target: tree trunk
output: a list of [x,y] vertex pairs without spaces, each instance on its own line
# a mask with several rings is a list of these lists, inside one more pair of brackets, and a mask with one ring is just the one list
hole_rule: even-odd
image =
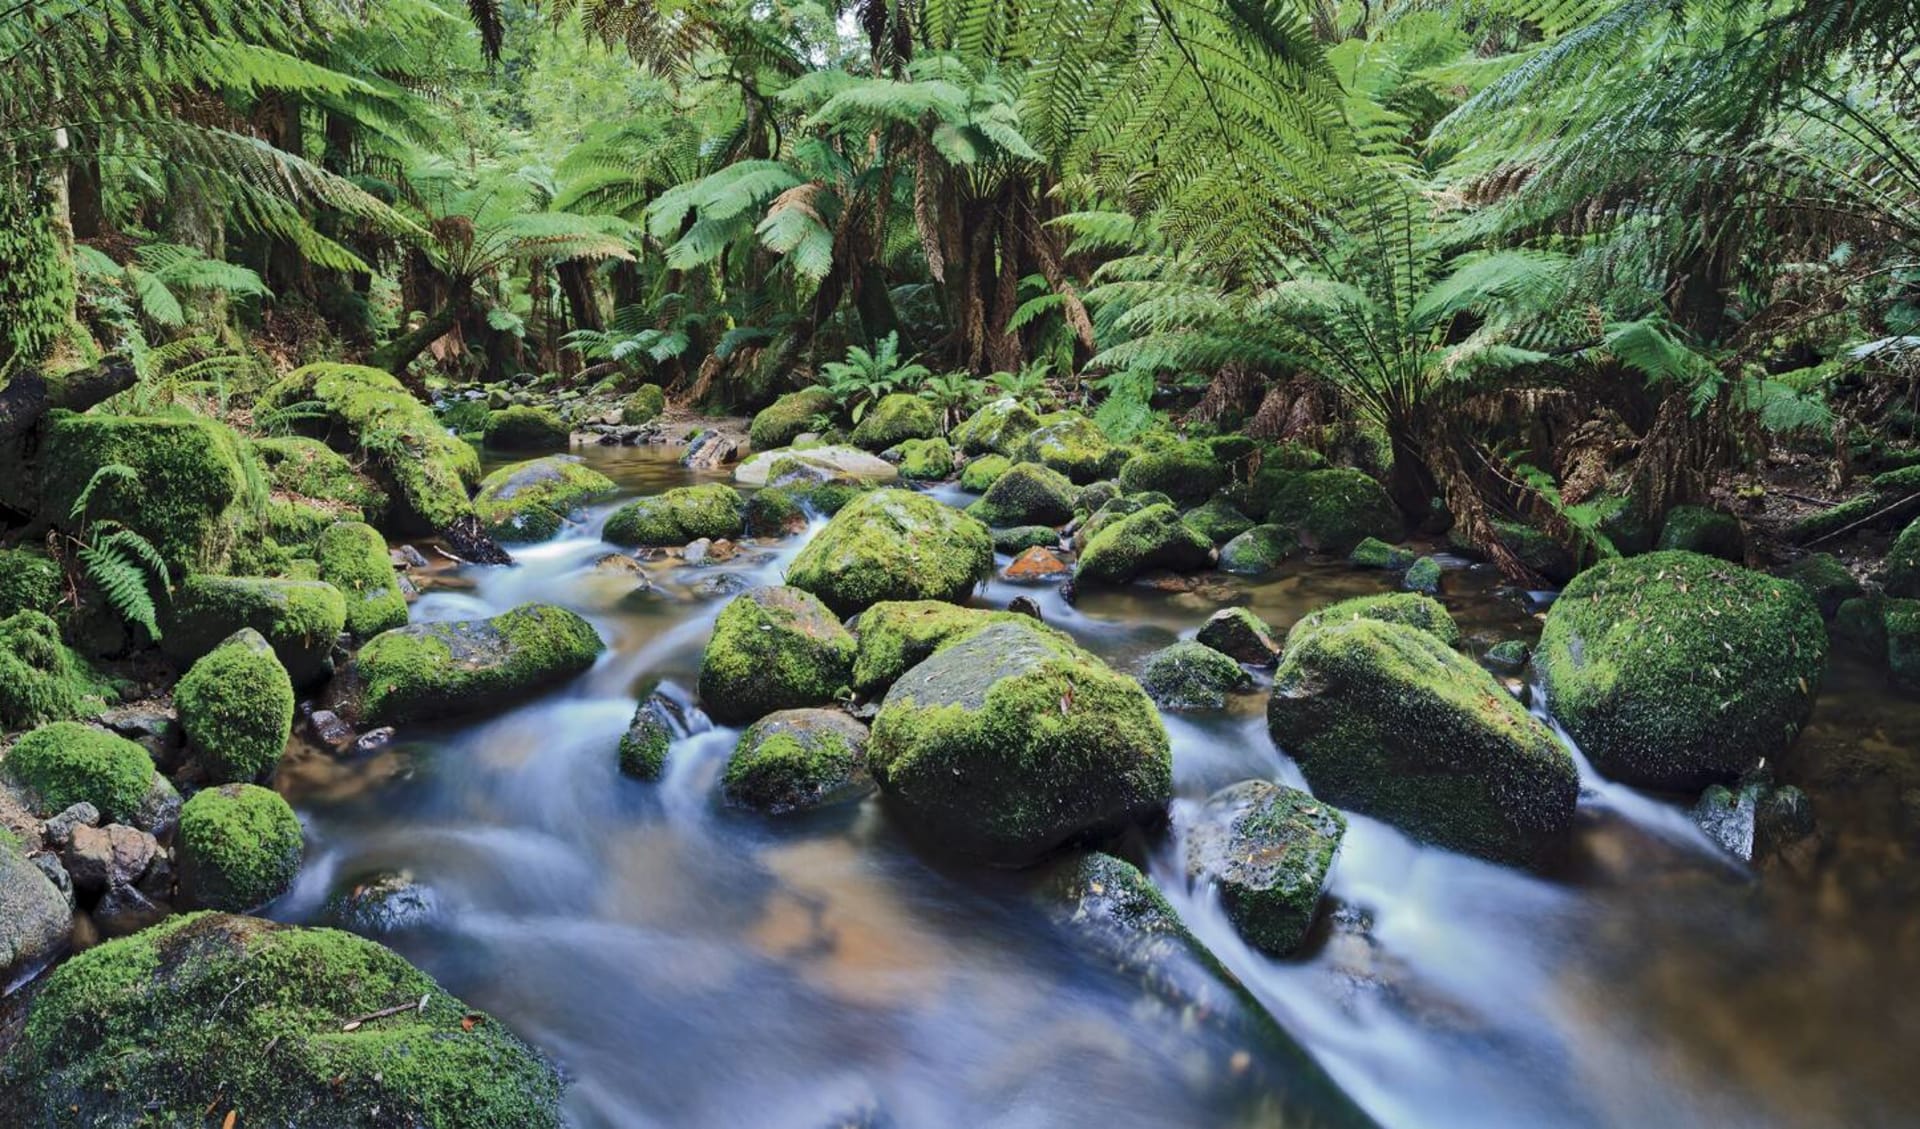
[[84,240],[99,237],[105,231],[107,222],[104,203],[102,175],[98,156],[88,155],[77,159],[69,167],[68,200],[69,223],[75,238]]
[[454,328],[462,318],[470,301],[470,295],[463,290],[452,297],[419,327],[376,349],[369,361],[372,365],[384,369],[405,380],[410,364],[426,349]]

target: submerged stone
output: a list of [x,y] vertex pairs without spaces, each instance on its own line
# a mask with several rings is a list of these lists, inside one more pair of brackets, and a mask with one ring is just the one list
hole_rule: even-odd
[[1810,803],[1800,788],[1776,786],[1768,779],[1750,779],[1731,788],[1716,784],[1706,789],[1690,813],[1697,824],[1730,853],[1744,861],[1756,862],[1814,831],[1814,820]]

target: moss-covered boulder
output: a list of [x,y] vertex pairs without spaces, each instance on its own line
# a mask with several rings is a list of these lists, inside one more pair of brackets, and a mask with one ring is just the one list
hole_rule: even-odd
[[1550,709],[1602,774],[1636,786],[1692,792],[1735,777],[1787,751],[1807,719],[1825,668],[1828,634],[1813,599],[1799,585],[1698,554],[1668,551],[1604,562],[1574,578],[1551,609],[1535,654]]
[[1814,600],[1824,618],[1831,620],[1845,601],[1864,595],[1864,590],[1858,579],[1834,556],[1828,553],[1811,553],[1793,562],[1784,571],[1784,576],[1803,587]]
[[[238,537],[250,525],[248,484],[240,442],[230,428],[210,420],[186,416],[155,419],[88,415],[56,415],[47,431],[42,457],[44,508],[56,524],[65,524],[78,497],[93,483],[86,515],[91,520],[112,519],[149,539],[176,574],[225,568]],[[131,468],[130,476],[94,478],[97,470],[112,463]]]
[[333,514],[333,521],[376,521],[385,509],[386,499],[375,482],[357,470],[347,458],[319,440],[302,436],[253,439],[250,445],[273,491]]
[[753,450],[758,453],[788,446],[797,437],[813,428],[814,417],[835,412],[836,406],[833,398],[824,388],[813,387],[782,395],[772,404],[755,415],[750,425],[749,436]]
[[1065,475],[1036,463],[1020,463],[1009,468],[994,481],[982,498],[970,505],[966,512],[993,527],[1007,527],[1037,525],[1058,527],[1074,517],[1076,491]]
[[361,690],[357,714],[368,725],[387,725],[490,712],[586,671],[604,649],[604,643],[589,622],[570,610],[550,605],[526,604],[489,619],[418,624],[383,633],[367,643],[355,659],[354,677]]
[[319,578],[339,590],[347,606],[346,628],[357,638],[364,639],[407,624],[409,616],[407,602],[394,569],[386,541],[376,530],[362,522],[334,524],[321,534],[314,545]]
[[1886,644],[1886,660],[1889,679],[1895,687],[1909,694],[1920,692],[1920,599],[1888,599],[1883,604],[1883,621]]
[[1195,506],[1206,500],[1226,483],[1226,473],[1208,450],[1197,446],[1178,446],[1163,450],[1144,451],[1130,457],[1120,470],[1118,481],[1121,489],[1128,494],[1152,491],[1164,494],[1180,506]]
[[1102,480],[1079,487],[1075,500],[1075,509],[1077,514],[1092,515],[1122,496],[1117,483],[1109,480]]
[[1003,397],[981,407],[952,431],[951,440],[956,447],[967,454],[1010,456],[1021,442],[1042,424],[1040,418],[1022,402],[1012,397]]
[[1270,667],[1277,659],[1280,649],[1269,625],[1245,608],[1225,608],[1213,613],[1198,631],[1195,642],[1217,651],[1239,663]]
[[[0,828],[0,987],[15,985],[61,954],[69,942],[73,914],[66,897],[42,869],[27,858],[19,843],[4,828]],[[0,1088],[4,1088],[6,1076],[0,1067]],[[0,1113],[5,1111],[5,1099],[0,1097]]]
[[1254,523],[1225,498],[1216,498],[1184,513],[1182,522],[1215,545],[1224,545],[1252,528]]
[[808,518],[805,508],[793,494],[784,488],[768,487],[756,491],[746,498],[743,511],[744,530],[747,534],[757,537],[785,537],[804,531],[808,524]]
[[975,493],[984,493],[1015,464],[1003,455],[991,454],[973,458],[962,468],[959,480],[962,489]]
[[775,711],[831,704],[850,684],[857,643],[819,598],[794,586],[763,586],[741,593],[721,612],[703,656],[699,679],[699,695],[708,714],[723,725],[750,722]]
[[107,822],[135,823],[150,805],[159,780],[151,757],[142,746],[104,730],[69,721],[47,724],[23,736],[0,762],[0,774],[23,790],[33,811],[48,818],[77,803],[91,803]]
[[1044,417],[1039,426],[1019,441],[1007,454],[1017,461],[1040,463],[1066,475],[1076,483],[1085,484],[1114,476],[1129,457],[1126,450],[1111,443],[1095,423],[1083,416],[1068,411]]
[[1883,588],[1888,595],[1904,598],[1920,597],[1920,520],[1915,520],[1900,533],[1890,548],[1884,563]]
[[322,581],[231,577],[195,576],[176,589],[163,623],[162,650],[178,664],[190,664],[243,628],[251,628],[268,640],[298,689],[317,683],[332,673],[332,648],[347,624],[347,604],[340,590]]
[[1219,554],[1219,566],[1222,571],[1237,575],[1256,576],[1271,572],[1300,550],[1299,542],[1293,532],[1276,525],[1257,525],[1238,535],[1221,547]]
[[1355,619],[1368,619],[1399,624],[1425,631],[1450,647],[1458,647],[1464,639],[1461,631],[1444,606],[1427,595],[1415,593],[1390,593],[1343,600],[1306,615],[1291,628],[1287,637],[1287,644],[1323,626]]
[[1419,553],[1391,545],[1374,537],[1368,537],[1355,546],[1348,556],[1349,562],[1357,567],[1399,571],[1409,568],[1419,557]]
[[1678,505],[1668,512],[1656,545],[1657,549],[1688,551],[1721,558],[1738,563],[1744,562],[1746,549],[1744,532],[1738,519],[1730,514],[1699,505]]
[[1061,532],[1052,526],[1040,525],[1024,525],[991,530],[995,552],[1016,556],[1036,547],[1052,550],[1060,546]]
[[1168,710],[1206,710],[1223,708],[1230,693],[1251,688],[1252,680],[1236,661],[1220,651],[1195,641],[1183,641],[1154,652],[1142,666],[1139,678],[1143,687],[1157,705]]
[[555,455],[502,467],[483,478],[473,503],[476,513],[487,530],[497,539],[508,544],[544,541],[555,537],[588,503],[615,493],[617,486],[610,478],[586,465],[576,456]]
[[492,1018],[474,1012],[398,955],[370,941],[340,931],[286,926],[252,918],[208,913],[183,916],[85,952],[55,971],[35,999],[0,1089],[0,1121],[15,1125],[300,1126],[304,1129],[343,1129],[376,1124],[441,1129],[487,1126],[558,1129],[560,1084],[554,1070]]
[[926,599],[961,601],[992,571],[993,543],[985,525],[926,496],[899,489],[883,489],[864,494],[847,504],[798,554],[788,569],[788,582],[817,596],[838,615],[851,616],[880,601]]
[[602,537],[614,544],[630,546],[679,546],[703,538],[715,539],[740,537],[745,527],[745,502],[734,488],[722,483],[711,483],[672,489],[661,494],[637,499],[617,509],[606,521]]
[[648,383],[641,386],[626,398],[621,407],[621,422],[631,427],[651,422],[662,414],[666,406],[664,390],[658,384]]
[[54,721],[70,720],[97,714],[104,708],[110,688],[92,672],[84,660],[62,642],[59,628],[48,615],[27,609],[0,620],[0,730],[24,729]]
[[866,768],[867,727],[841,711],[821,709],[797,709],[776,712],[760,719],[745,732],[728,760],[722,778],[722,793],[728,804],[770,814],[810,810],[862,798],[874,786]]
[[1221,790],[1208,799],[1186,837],[1186,868],[1193,883],[1215,885],[1230,919],[1251,945],[1275,957],[1290,957],[1306,939],[1347,826],[1344,817],[1331,805],[1296,789],[1262,781],[1247,781]]
[[1391,542],[1399,540],[1404,532],[1401,516],[1380,484],[1365,473],[1350,468],[1302,472],[1287,479],[1274,494],[1265,520],[1269,523],[1293,530],[1302,545],[1313,551],[1344,556],[1369,537]]
[[1088,541],[1078,563],[1075,576],[1078,582],[1097,584],[1123,584],[1142,573],[1154,570],[1189,572],[1205,569],[1212,561],[1212,543],[1184,523],[1171,505],[1159,504],[1126,516],[1099,531]]
[[0,621],[23,611],[33,611],[51,615],[59,605],[62,596],[63,580],[59,566],[43,553],[24,549],[0,549]]
[[1886,655],[1885,609],[1890,599],[1878,595],[1856,597],[1844,600],[1834,615],[1829,631],[1830,644],[1835,651],[1851,653],[1875,663],[1884,662]]
[[1029,863],[1066,842],[1161,816],[1171,796],[1171,756],[1167,736],[1151,703],[1139,686],[1063,640],[1028,623],[993,623],[939,650],[893,684],[874,723],[869,746],[869,765],[893,809],[912,833],[947,850],[1006,866]]
[[193,664],[175,688],[175,702],[182,728],[215,783],[258,780],[271,773],[286,748],[296,705],[292,682],[265,639],[250,629],[243,629]]
[[1407,591],[1428,595],[1436,595],[1440,592],[1444,570],[1438,560],[1431,556],[1422,556],[1407,569],[1402,579],[1402,587]]
[[870,697],[892,685],[898,678],[948,643],[992,623],[1029,620],[1014,613],[975,609],[937,600],[883,601],[862,612],[854,624],[858,647],[852,671],[852,688],[863,697]]
[[898,478],[898,468],[877,455],[851,447],[830,445],[802,450],[776,449],[757,452],[736,466],[733,473],[734,482],[743,486],[781,486],[790,488],[806,484],[845,481],[866,485],[891,481]]
[[570,443],[570,429],[557,415],[545,409],[524,405],[514,405],[498,411],[490,412],[482,429],[483,444],[491,448],[509,451],[564,450]]
[[1291,638],[1276,674],[1268,711],[1269,731],[1275,743],[1298,763],[1319,799],[1390,823],[1418,839],[1495,861],[1526,864],[1544,862],[1559,851],[1568,836],[1579,786],[1575,763],[1553,734],[1480,667],[1426,631],[1370,618],[1355,618],[1327,624]]
[[907,440],[892,450],[898,453],[901,478],[912,481],[941,481],[953,477],[954,461],[952,450],[946,438],[936,438]]
[[1072,545],[1076,552],[1084,552],[1086,545],[1101,532],[1129,515],[1135,514],[1146,508],[1148,503],[1136,498],[1126,497],[1112,497],[1105,500],[1074,527]]
[[676,718],[667,700],[657,692],[641,701],[618,745],[618,764],[623,775],[642,780],[657,780],[663,775],[667,759],[676,731]]
[[299,871],[303,849],[303,833],[297,817],[285,799],[271,790],[249,783],[232,783],[195,793],[182,808],[176,842],[181,900],[186,907],[244,912],[260,907],[286,893]]
[[941,433],[939,414],[931,401],[910,393],[892,393],[881,398],[871,406],[848,438],[854,445],[867,451],[881,451],[909,440],[933,438]]

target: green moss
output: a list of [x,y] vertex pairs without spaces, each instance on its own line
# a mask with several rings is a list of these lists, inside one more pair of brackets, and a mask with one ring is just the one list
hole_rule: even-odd
[[1900,597],[1920,597],[1920,518],[1906,527],[1894,541],[1884,562],[1884,589],[1888,595]]
[[837,478],[825,481],[799,483],[785,488],[796,501],[815,513],[829,517],[837,514],[856,499],[870,490],[869,486],[857,480],[845,478]]
[[1266,518],[1269,523],[1294,530],[1301,543],[1313,551],[1344,555],[1368,537],[1397,542],[1404,532],[1400,515],[1379,483],[1360,471],[1346,468],[1303,472],[1288,478],[1273,495]]
[[835,411],[835,402],[824,388],[813,387],[783,395],[753,418],[749,433],[752,448],[756,451],[774,450],[789,445],[798,436],[811,430],[814,417]]
[[855,796],[871,788],[865,765],[865,727],[845,714],[820,710],[791,710],[765,716],[746,731],[729,758],[722,777],[723,796],[729,804],[771,814],[810,809]]
[[1418,558],[1418,554],[1410,550],[1399,548],[1373,537],[1368,537],[1359,543],[1349,555],[1349,562],[1358,567],[1398,571],[1408,569]]
[[264,638],[249,629],[244,629],[195,663],[175,687],[175,702],[182,727],[215,783],[258,780],[271,773],[286,748],[296,707],[292,681]]
[[746,499],[744,511],[745,531],[753,536],[764,537],[781,537],[803,530],[807,523],[807,515],[799,502],[786,488],[768,487],[758,491]]
[[251,628],[266,638],[298,687],[308,685],[327,676],[332,671],[331,650],[346,624],[347,604],[340,590],[325,582],[258,578],[195,576],[176,589],[166,620],[162,649],[177,663],[191,663],[242,628]]
[[648,383],[643,385],[628,397],[622,406],[621,422],[631,427],[649,422],[659,417],[665,409],[666,404],[664,391],[658,384]]
[[266,534],[276,543],[292,550],[310,552],[314,543],[326,529],[343,520],[359,521],[362,513],[358,509],[341,510],[302,499],[275,497],[268,500],[264,513]]
[[1009,468],[994,481],[983,497],[969,506],[965,512],[990,526],[1003,527],[1026,525],[1060,526],[1074,518],[1076,490],[1064,474],[1034,463],[1020,463]]
[[1075,496],[1075,510],[1077,515],[1091,515],[1097,513],[1110,504],[1122,497],[1117,483],[1110,481],[1099,481],[1082,486]]
[[1151,698],[1164,710],[1203,710],[1224,708],[1229,692],[1251,688],[1251,678],[1234,660],[1216,649],[1198,642],[1183,641],[1154,652],[1141,670],[1140,682]]
[[1407,569],[1401,584],[1407,591],[1431,595],[1440,593],[1443,570],[1438,560],[1430,556],[1422,556]]
[[1216,885],[1230,920],[1253,946],[1275,957],[1290,957],[1307,937],[1346,829],[1345,819],[1333,806],[1301,791],[1263,781],[1248,781],[1222,790],[1209,798],[1187,839],[1187,867],[1191,879]]
[[1861,584],[1837,558],[1827,553],[1812,553],[1794,562],[1784,570],[1784,576],[1807,590],[1825,618],[1832,619],[1843,602],[1864,594]]
[[489,534],[504,542],[533,542],[552,539],[579,510],[592,501],[614,493],[618,488],[612,480],[573,456],[550,456],[502,467],[484,478],[472,505]]
[[1253,527],[1253,522],[1225,499],[1216,498],[1182,515],[1182,522],[1217,546],[1228,543]]
[[1128,451],[1112,444],[1092,421],[1075,413],[1063,412],[1044,417],[1040,426],[1026,436],[1007,453],[1017,461],[1040,463],[1068,476],[1075,483],[1085,484],[1114,476],[1128,459]]
[[1201,503],[1226,483],[1226,474],[1208,450],[1197,446],[1183,446],[1160,451],[1143,452],[1130,458],[1120,470],[1118,482],[1122,490],[1130,494],[1152,491],[1165,494],[1178,505],[1191,506]]
[[464,399],[442,409],[437,413],[441,423],[449,430],[460,436],[479,436],[483,431],[492,408],[487,398]]
[[104,707],[109,688],[96,677],[81,657],[63,644],[57,624],[43,613],[28,610],[0,620],[0,730],[21,729],[50,722],[70,720],[99,713]]
[[1377,817],[1424,841],[1498,861],[1525,863],[1544,861],[1565,843],[1579,787],[1573,760],[1551,733],[1489,675],[1427,631],[1370,618],[1353,618],[1292,636],[1276,674],[1267,717],[1273,741],[1299,764],[1318,797],[1342,808]]
[[[233,1119],[237,1127],[301,1125],[307,1129],[335,1129],[380,1124],[438,1129],[497,1126],[519,1129],[559,1129],[559,1082],[553,1070],[495,1020],[469,1009],[396,954],[372,942],[332,929],[304,929],[222,914],[191,914],[89,950],[53,971],[33,1005],[6,1083],[24,1125],[198,1126]],[[425,1003],[342,1030],[345,1021],[423,999]]]
[[384,499],[376,486],[356,470],[346,458],[318,440],[294,436],[252,440],[251,446],[275,491],[304,499],[340,514],[334,520],[364,520],[369,516],[377,516],[384,505]]
[[630,777],[642,780],[658,780],[663,773],[673,738],[673,727],[658,697],[650,697],[640,704],[627,730],[622,736],[618,746],[619,771]]
[[248,911],[271,901],[289,890],[300,866],[304,837],[297,817],[285,799],[271,790],[248,783],[231,783],[197,792],[182,808],[177,839],[182,900],[191,908]]
[[67,524],[69,511],[98,468],[112,463],[132,467],[132,480],[103,480],[94,490],[86,513],[91,520],[112,519],[128,526],[152,542],[176,574],[225,568],[237,537],[251,522],[239,440],[229,428],[210,420],[192,417],[153,419],[92,415],[57,414],[48,430],[43,455],[43,497],[47,514],[58,523]]
[[1099,584],[1122,584],[1149,570],[1197,571],[1211,563],[1211,542],[1181,522],[1171,505],[1159,504],[1131,513],[1097,531],[1087,542],[1075,574],[1078,581]]
[[523,405],[514,405],[503,410],[490,412],[482,431],[483,443],[489,447],[504,450],[541,450],[566,448],[570,442],[571,429],[555,414],[544,409]]
[[1463,640],[1462,633],[1443,605],[1426,595],[1414,593],[1389,593],[1343,600],[1304,616],[1289,631],[1286,642],[1289,647],[1298,639],[1325,626],[1361,618],[1404,625],[1427,632],[1449,647],[1459,647]]
[[1876,663],[1885,661],[1887,646],[1885,620],[1886,598],[1879,596],[1847,598],[1838,608],[1830,628],[1830,638],[1833,645]]
[[1236,537],[1220,548],[1219,565],[1222,571],[1238,575],[1261,575],[1277,568],[1300,549],[1298,539],[1291,531],[1275,525],[1257,525]]
[[854,639],[819,599],[795,587],[766,585],[740,594],[721,612],[704,653],[699,678],[699,695],[708,713],[723,725],[749,722],[778,710],[821,705],[834,701],[850,683],[856,648]]
[[897,450],[901,456],[900,467],[901,477],[913,481],[938,481],[952,478],[954,469],[953,451],[945,438],[908,440],[898,445]]
[[1113,672],[1079,649],[1029,622],[991,624],[933,654],[890,690],[873,727],[869,748],[870,769],[909,830],[926,841],[961,854],[1005,864],[1023,864],[1070,840],[1159,815],[1171,797],[1170,743],[1152,704],[1136,683]]
[[607,519],[602,536],[611,543],[630,546],[680,546],[705,537],[715,539],[739,537],[744,527],[745,502],[732,487],[719,482],[679,488],[625,504]]
[[30,610],[50,615],[58,608],[62,593],[62,576],[59,566],[44,554],[24,549],[0,550],[0,619],[5,619],[19,612]]
[[1745,538],[1739,520],[1732,515],[1702,506],[1683,505],[1673,507],[1668,513],[1656,546],[1659,550],[1682,550],[1718,557],[1739,563],[1745,560]]
[[1885,504],[1878,493],[1868,491],[1857,495],[1829,508],[1818,510],[1796,521],[1787,531],[1788,540],[1802,544],[1819,540],[1864,523],[1879,511]]
[[1495,644],[1488,649],[1484,657],[1487,664],[1495,668],[1511,672],[1518,671],[1526,666],[1530,657],[1530,649],[1526,643],[1520,640],[1506,640]]
[[975,493],[984,493],[1014,464],[1004,455],[990,454],[977,457],[968,462],[962,470],[959,481],[962,489]]
[[1691,791],[1732,777],[1787,750],[1806,721],[1826,664],[1827,632],[1812,598],[1798,585],[1697,554],[1668,551],[1603,563],[1579,575],[1553,604],[1534,661],[1543,674],[1549,707],[1601,772],[1639,786]]
[[838,615],[852,615],[880,601],[922,599],[962,600],[992,571],[992,540],[985,525],[926,496],[899,489],[881,489],[863,495],[846,505],[796,557],[788,569],[788,583],[813,593]]
[[939,415],[930,401],[909,393],[894,393],[883,397],[869,409],[850,435],[850,442],[857,447],[872,451],[884,450],[910,439],[924,439],[938,436],[941,431]]
[[937,600],[881,601],[861,613],[854,627],[859,646],[852,670],[852,688],[863,697],[869,697],[891,686],[904,673],[935,653],[939,648],[991,623],[1033,620],[1012,613],[969,608]]
[[499,708],[587,670],[605,648],[602,640],[588,621],[562,607],[529,603],[490,619],[418,624],[381,634],[365,644],[355,661],[362,690],[361,719],[372,725],[417,722]]
[[994,549],[998,552],[1016,556],[1032,547],[1057,548],[1061,539],[1060,531],[1050,526],[1034,525],[994,529],[992,533]]
[[111,733],[69,720],[43,726],[20,738],[0,764],[0,772],[34,796],[36,813],[50,817],[79,802],[92,803],[108,822],[129,822],[140,811],[156,776],[153,762],[143,747]]
[[1021,441],[1040,426],[1040,419],[1031,409],[1016,399],[1007,396],[983,406],[953,430],[951,440],[957,448],[968,454],[1010,456]]
[[1890,680],[1895,687],[1909,694],[1920,691],[1920,599],[1893,599],[1885,602],[1883,618],[1886,641],[1886,660]]
[[346,603],[346,629],[363,640],[408,623],[408,605],[398,582],[385,539],[370,526],[363,523],[342,523],[330,527],[317,539],[316,552],[320,578],[340,591]]

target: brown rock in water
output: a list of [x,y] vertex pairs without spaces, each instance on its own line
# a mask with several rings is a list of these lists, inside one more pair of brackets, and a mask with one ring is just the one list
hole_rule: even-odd
[[1267,625],[1244,608],[1227,608],[1213,613],[1197,634],[1197,641],[1240,662],[1258,666],[1268,666],[1275,663],[1281,648]]
[[114,824],[102,829],[83,825],[74,826],[60,854],[62,863],[72,879],[76,892],[89,896],[103,893],[114,888],[135,886],[161,850],[152,835],[123,825]]
[[1002,573],[1005,578],[1011,580],[1042,580],[1064,575],[1070,571],[1070,567],[1055,553],[1043,547],[1036,546],[1028,549],[1013,560]]
[[732,437],[717,431],[704,434],[692,442],[682,460],[683,466],[697,470],[714,470],[735,462],[739,454],[739,443]]

